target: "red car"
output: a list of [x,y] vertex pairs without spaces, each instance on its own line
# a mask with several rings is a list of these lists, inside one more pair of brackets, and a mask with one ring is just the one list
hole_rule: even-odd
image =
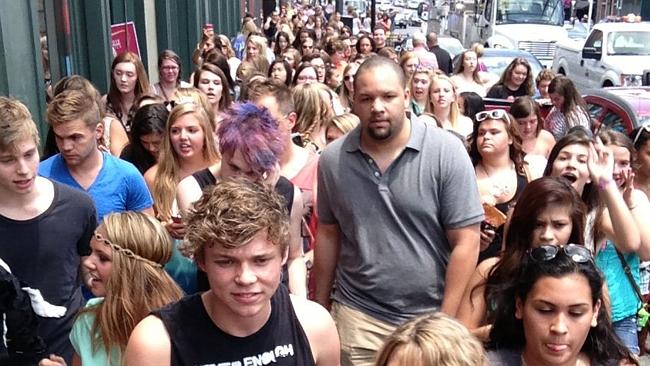
[[635,128],[644,124],[650,122],[650,87],[609,87],[601,89],[588,90],[583,97],[587,105],[588,110],[592,118],[593,118],[601,123],[601,128],[610,128],[628,134]]

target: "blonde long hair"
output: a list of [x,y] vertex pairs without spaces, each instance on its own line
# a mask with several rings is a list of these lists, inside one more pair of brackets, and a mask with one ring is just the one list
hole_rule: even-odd
[[102,224],[107,234],[103,243],[110,247],[112,252],[112,270],[106,286],[106,294],[103,302],[95,306],[82,309],[79,314],[89,313],[96,317],[91,330],[94,353],[102,344],[109,356],[112,348],[117,346],[121,355],[128,342],[128,338],[136,325],[152,311],[178,300],[183,296],[183,292],[163,268],[172,257],[172,242],[166,230],[159,221],[152,217],[138,212],[111,213],[104,217]]
[[[304,84],[298,85],[293,88],[292,94],[295,106],[295,110],[297,114],[296,130],[301,136],[304,142],[313,141],[312,134],[316,132],[328,121],[334,116],[333,107],[325,102],[323,94],[329,93],[328,89],[325,85],[318,83]],[[334,97],[330,93],[330,98]]]
[[175,122],[184,115],[192,114],[198,120],[204,135],[202,155],[206,165],[210,165],[220,160],[215,141],[213,125],[210,120],[206,111],[203,107],[193,102],[189,102],[177,105],[172,109],[166,127],[165,137],[161,143],[158,162],[158,167],[153,188],[151,192],[156,206],[158,216],[164,221],[169,221],[171,218],[173,203],[177,186],[180,180],[181,163],[178,156],[171,143],[170,131]]
[[434,83],[440,80],[448,82],[451,86],[454,96],[454,100],[450,104],[449,120],[453,129],[456,130],[458,123],[460,119],[461,115],[457,100],[458,100],[458,95],[457,88],[454,82],[447,76],[434,73],[431,78],[430,88],[429,95],[429,101],[427,105],[426,112],[433,114],[435,109],[433,100],[431,100],[430,95]]
[[391,360],[401,365],[422,366],[434,365],[445,366],[483,366],[487,360],[481,343],[462,325],[450,317],[442,313],[435,313],[414,318],[400,326],[389,336],[377,357],[376,366],[386,366]]

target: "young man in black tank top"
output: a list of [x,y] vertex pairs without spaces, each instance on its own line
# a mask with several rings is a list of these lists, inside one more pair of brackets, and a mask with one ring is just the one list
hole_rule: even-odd
[[332,319],[325,309],[313,302],[290,295],[285,287],[280,284],[282,264],[287,260],[288,218],[282,199],[267,187],[245,180],[221,181],[206,190],[187,218],[187,238],[183,249],[194,257],[199,267],[207,273],[211,289],[203,294],[193,295],[157,311],[143,320],[132,333],[125,355],[125,366],[222,364],[227,365],[265,364],[290,365],[339,365],[340,351],[338,334]]

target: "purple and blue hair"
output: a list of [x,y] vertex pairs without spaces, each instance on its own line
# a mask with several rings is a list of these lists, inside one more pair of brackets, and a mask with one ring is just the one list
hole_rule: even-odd
[[217,132],[219,143],[219,148],[222,156],[231,156],[238,150],[255,174],[261,176],[266,172],[272,170],[278,162],[281,155],[284,151],[284,146],[282,133],[278,127],[278,122],[272,117],[267,108],[260,107],[250,102],[234,104],[228,111],[224,119],[220,122]]

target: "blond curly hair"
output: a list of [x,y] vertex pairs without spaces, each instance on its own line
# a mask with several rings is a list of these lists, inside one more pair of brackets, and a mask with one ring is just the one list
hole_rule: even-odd
[[236,248],[246,245],[257,235],[262,232],[266,232],[268,241],[280,247],[281,253],[286,253],[289,242],[289,216],[284,199],[271,188],[244,178],[238,178],[220,181],[216,185],[205,189],[199,201],[195,202],[186,219],[186,237],[179,249],[185,255],[199,261],[203,259],[205,245],[219,245],[229,249]]

